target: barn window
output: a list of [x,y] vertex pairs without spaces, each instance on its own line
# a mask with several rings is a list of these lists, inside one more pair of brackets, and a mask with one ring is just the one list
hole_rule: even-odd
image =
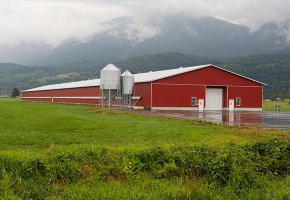
[[192,97],[192,106],[196,106],[197,104],[197,97]]
[[236,99],[236,106],[241,106],[241,99],[242,98],[238,97]]

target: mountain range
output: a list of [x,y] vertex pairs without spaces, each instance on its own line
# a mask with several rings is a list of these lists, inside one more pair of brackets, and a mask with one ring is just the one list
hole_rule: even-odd
[[[290,54],[267,54],[227,59],[222,59],[203,57],[192,55],[177,53],[166,53],[162,54],[150,54],[129,58],[121,61],[113,62],[117,66],[123,71],[127,69],[134,73],[170,69],[182,66],[186,67],[200,65],[210,63],[265,83],[269,85],[264,87],[264,92],[265,98],[290,98],[290,82],[289,78],[290,70]],[[14,87],[23,90],[50,84],[60,83],[92,79],[99,77],[99,71],[107,64],[92,65],[83,61],[83,63],[67,64],[52,66],[27,66],[5,63],[0,64],[0,95],[9,95]]]
[[25,41],[13,46],[0,46],[0,62],[11,62],[20,64],[35,65],[54,65],[80,63],[84,62],[94,64],[99,64],[109,62],[113,62],[135,56],[158,53],[175,52],[200,56],[223,58],[247,56],[249,55],[267,53],[283,53],[290,52],[290,19],[280,22],[269,22],[263,25],[254,31],[245,26],[240,25],[212,17],[193,18],[182,14],[175,15],[164,17],[145,22],[129,17],[120,17],[107,22],[102,23],[103,30],[90,36],[80,41],[73,38],[67,40],[54,47],[46,44]]

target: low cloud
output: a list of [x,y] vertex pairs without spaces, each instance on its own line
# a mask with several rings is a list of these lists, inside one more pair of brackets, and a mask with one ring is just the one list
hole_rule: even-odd
[[45,42],[49,44],[56,45],[62,41],[73,37],[79,39],[87,37],[93,33],[100,31],[101,27],[99,24],[104,21],[112,19],[123,15],[127,15],[128,11],[122,7],[108,4],[84,2],[80,1],[48,1],[40,0],[41,1],[28,0],[24,1],[10,0],[5,3],[0,5],[0,23],[1,29],[0,44],[12,44],[24,40],[28,40],[40,42]]
[[[163,16],[181,13],[188,15],[197,17],[210,15],[236,23],[245,25],[254,29],[266,22],[271,21],[281,21],[289,17],[290,0],[229,0],[178,0],[121,0],[45,0],[2,0],[0,6],[0,24],[1,28],[0,39],[0,44],[15,44],[21,41],[27,41],[42,42],[53,45],[57,45],[62,41],[71,38],[83,39],[96,32],[103,31],[103,27],[100,23],[122,16],[128,16],[136,18],[138,23],[129,25],[126,30],[129,37],[138,37],[135,39],[140,40],[156,33],[159,30],[143,24],[157,20]],[[138,33],[134,35],[130,35],[132,32]]]

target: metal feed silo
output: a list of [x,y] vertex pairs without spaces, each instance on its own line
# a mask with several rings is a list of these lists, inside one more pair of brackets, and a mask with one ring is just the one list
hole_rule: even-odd
[[124,107],[128,107],[130,110],[131,106],[131,100],[133,92],[134,84],[134,76],[127,70],[121,75],[122,85],[122,103]]
[[128,95],[132,95],[133,94],[134,80],[134,76],[127,70],[121,75],[122,81],[122,94]]
[[100,75],[100,87],[102,96],[101,97],[102,103],[101,101],[102,108],[106,107],[107,105],[110,109],[111,106],[115,104],[118,106],[119,102],[120,88],[120,78],[121,72],[119,68],[112,64],[108,64],[106,67],[101,70]]
[[100,85],[101,89],[120,89],[120,77],[121,73],[120,69],[116,67],[116,66],[112,64],[108,64],[106,67],[101,70],[100,75]]

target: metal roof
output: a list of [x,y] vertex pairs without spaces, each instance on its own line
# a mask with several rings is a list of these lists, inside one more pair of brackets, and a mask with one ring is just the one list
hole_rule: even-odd
[[[150,72],[135,74],[134,75],[134,82],[137,83],[151,82],[154,81],[173,76],[204,68],[209,67],[211,66],[219,69],[233,74],[249,80],[263,85],[268,85],[266,84],[249,78],[230,71],[210,64],[206,64],[208,65],[204,65],[189,67],[180,67],[175,69],[165,70]],[[92,80],[81,81],[59,84],[49,85],[31,89],[23,91],[24,92],[36,91],[51,90],[63,89],[74,88],[90,87],[95,86],[100,86],[100,79],[94,79]]]
[[67,89],[72,88],[81,88],[86,87],[99,86],[100,84],[100,79],[92,79],[94,80],[89,80],[73,82],[58,84],[48,85],[31,89],[23,91],[24,92],[40,91],[49,90]]
[[207,67],[211,65],[200,65],[202,66],[185,67],[181,67],[174,69],[157,71],[144,73],[136,74],[134,74],[135,83],[148,82],[154,81],[165,78],[188,72]]

